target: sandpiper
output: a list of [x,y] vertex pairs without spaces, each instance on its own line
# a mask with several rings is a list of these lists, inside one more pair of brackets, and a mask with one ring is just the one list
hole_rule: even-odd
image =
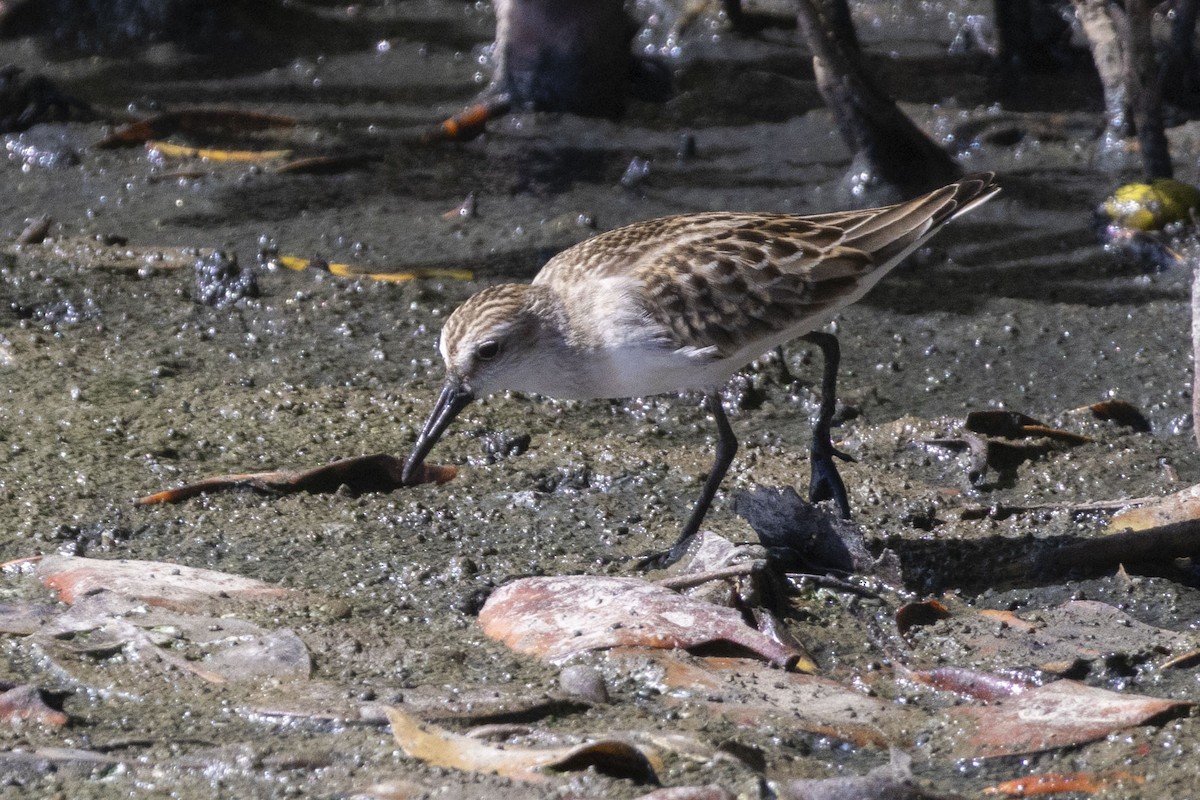
[[825,358],[821,407],[813,437],[811,499],[834,499],[845,518],[850,505],[832,457],[846,457],[834,449],[828,435],[833,414],[838,347],[833,334],[814,332],[840,309],[860,299],[881,278],[952,219],[985,202],[999,191],[991,173],[970,176],[912,200],[886,207],[807,216],[725,212],[688,214],[639,222],[595,236],[558,254],[527,284],[499,284],[476,293],[448,317],[439,340],[446,367],[446,383],[406,463],[402,480],[410,484],[431,449],[456,415],[476,397],[510,389],[562,399],[624,398],[691,389],[702,390],[718,431],[715,463],[670,555],[674,561],[697,532],[738,446],[722,407],[718,390],[736,370],[773,348],[803,335],[822,348]]

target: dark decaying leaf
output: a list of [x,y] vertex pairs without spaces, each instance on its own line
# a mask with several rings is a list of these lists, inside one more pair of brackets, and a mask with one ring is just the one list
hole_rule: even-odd
[[796,650],[775,642],[747,625],[741,614],[734,609],[694,600],[641,579],[578,576],[528,578],[511,583],[493,592],[478,616],[486,634],[520,652],[557,662],[583,652],[622,646],[693,649],[718,646],[755,655],[777,666],[794,667],[802,656]]
[[[201,494],[248,489],[269,495],[283,495],[300,492],[319,493],[332,493],[344,486],[355,494],[393,491],[405,485],[401,478],[404,461],[388,454],[376,454],[339,460],[323,466],[307,470],[262,472],[217,476],[136,499],[135,505],[141,506],[181,502]],[[455,478],[456,470],[452,467],[433,465],[423,465],[421,474],[415,483],[443,483]]]
[[1023,462],[1041,457],[1060,448],[1088,443],[1093,440],[1082,435],[1048,426],[1040,421],[1019,412],[1002,410],[986,410],[969,412],[956,436],[923,439],[925,444],[969,453],[967,476],[972,486],[983,487],[990,483],[988,476],[989,470],[995,470],[1003,476],[1011,473]]
[[29,221],[15,240],[15,244],[20,245],[28,245],[41,243],[48,235],[52,220],[47,214]]
[[750,491],[738,491],[734,498],[734,511],[750,524],[764,546],[768,548],[776,559],[784,559],[784,567],[799,566],[813,570],[871,574],[875,560],[866,546],[862,529],[857,525],[805,500],[791,487],[777,489],[758,486]]
[[[470,687],[457,687],[451,692],[443,685],[415,687],[403,690],[401,699],[406,710],[426,721],[464,726],[499,725],[524,725],[552,718],[560,719],[587,711],[591,704],[559,692],[536,692],[523,685],[489,684]],[[381,725],[387,723],[386,710],[389,706],[381,702],[364,702],[347,693],[343,685],[313,679],[303,684],[292,684],[282,693],[267,686],[256,699],[245,707],[245,712],[255,718],[272,720],[284,724],[304,723],[324,729],[361,725]]]
[[378,156],[371,154],[358,153],[341,155],[318,155],[292,160],[280,165],[273,170],[277,174],[299,174],[322,175],[336,174],[365,167],[370,164],[379,160]]
[[1087,407],[1096,418],[1105,421],[1111,421],[1130,428],[1135,431],[1146,433],[1151,432],[1151,425],[1143,413],[1134,405],[1125,401],[1114,399],[1109,399],[1091,405]]

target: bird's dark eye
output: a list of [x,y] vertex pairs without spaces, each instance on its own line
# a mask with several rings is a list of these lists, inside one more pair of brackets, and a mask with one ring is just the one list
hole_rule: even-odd
[[495,340],[488,340],[478,345],[475,352],[477,359],[484,361],[488,361],[497,357],[501,351],[501,347],[499,342]]

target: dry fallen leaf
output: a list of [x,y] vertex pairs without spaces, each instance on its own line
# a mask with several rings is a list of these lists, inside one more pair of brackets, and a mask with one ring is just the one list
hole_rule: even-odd
[[150,605],[173,609],[184,612],[195,612],[201,603],[226,603],[230,600],[247,601],[277,600],[291,594],[285,588],[253,579],[226,573],[163,562],[131,560],[104,560],[66,556],[46,556],[37,565],[35,573],[44,585],[55,590],[64,602],[73,603],[79,598],[104,589],[136,598]]
[[930,686],[941,691],[948,691],[967,698],[989,702],[1019,694],[1034,688],[1033,684],[1005,676],[957,667],[943,667],[930,670],[898,670],[903,677],[913,682]]
[[948,729],[956,731],[953,745],[959,758],[987,758],[1035,753],[1051,749],[1074,746],[1097,740],[1124,728],[1152,723],[1156,719],[1181,712],[1195,704],[1187,701],[1154,698],[1130,693],[1119,693],[1092,687],[1070,680],[1060,680],[1001,700],[987,706],[956,706],[944,712],[954,721]]
[[178,145],[167,141],[148,140],[145,145],[148,150],[161,156],[173,158],[191,158],[219,162],[254,163],[281,159],[290,156],[292,151],[288,149],[264,150],[233,150],[217,148],[207,148]]
[[915,658],[928,663],[943,660],[955,651],[963,653],[972,669],[1002,673],[1025,669],[1061,672],[1066,664],[1086,670],[1090,662],[1122,656],[1134,663],[1159,658],[1167,653],[1182,653],[1200,647],[1200,636],[1188,631],[1173,631],[1149,625],[1110,605],[1097,601],[1073,600],[1052,608],[1023,610],[1019,616],[1006,611],[961,612],[939,622],[935,632],[916,627],[909,634]]
[[7,686],[11,687],[0,693],[0,721],[11,723],[31,721],[52,727],[61,727],[67,724],[69,717],[59,709],[53,708],[47,703],[47,695],[36,687],[28,685]]
[[476,772],[499,775],[518,780],[535,782],[547,780],[544,770],[571,771],[593,767],[606,774],[642,782],[657,782],[655,766],[645,752],[628,743],[611,739],[597,740],[579,745],[550,748],[533,748],[493,745],[428,724],[395,707],[385,707],[395,740],[408,755],[432,765]]
[[1146,778],[1121,770],[1105,774],[1097,773],[1074,773],[1070,774],[1054,773],[1037,774],[1002,782],[982,790],[984,794],[1020,797],[1066,793],[1088,794],[1098,792],[1108,786],[1121,783],[1144,784]]
[[1200,483],[1164,497],[1157,501],[1125,510],[1114,515],[1106,528],[1107,532],[1115,533],[1125,530],[1144,530],[1173,523],[1194,520],[1200,517]]
[[[218,617],[173,611],[100,588],[76,597],[71,606],[43,619],[37,630],[28,633],[40,659],[47,661],[62,675],[71,675],[78,684],[90,685],[86,675],[95,670],[102,670],[104,682],[143,681],[148,673],[160,673],[177,683],[179,674],[191,674],[213,684],[234,681],[303,681],[309,678],[313,665],[305,643],[290,629],[268,630],[250,622],[225,615]],[[137,665],[130,675],[125,674],[132,663]],[[123,656],[109,662],[110,657]]]
[[780,800],[879,800],[883,799],[906,800],[934,800],[934,796],[922,791],[913,777],[910,756],[898,750],[892,750],[890,763],[882,765],[861,776],[840,776],[822,779],[802,779],[779,783],[777,796]]
[[790,672],[784,674],[757,661],[736,658],[694,657],[672,651],[623,648],[609,652],[609,658],[621,662],[623,672],[640,675],[663,694],[664,702],[687,706],[701,706],[709,712],[747,728],[769,727],[773,731],[803,731],[865,747],[909,746],[912,730],[919,729],[928,718],[913,708],[891,703],[826,678]]
[[485,633],[517,651],[556,662],[586,651],[625,646],[692,649],[720,645],[756,655],[777,666],[795,667],[802,656],[795,649],[774,641],[746,624],[738,610],[687,598],[673,591],[639,579],[584,576],[526,578],[507,584],[492,594],[478,616]]
[[662,788],[640,796],[637,800],[737,800],[736,795],[719,786],[711,785],[704,786],[686,786]]

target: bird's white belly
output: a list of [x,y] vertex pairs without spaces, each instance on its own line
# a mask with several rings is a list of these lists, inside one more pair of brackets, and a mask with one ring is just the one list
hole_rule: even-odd
[[525,390],[561,399],[591,399],[638,397],[684,390],[706,390],[723,386],[738,369],[772,349],[824,324],[834,313],[829,309],[795,321],[787,328],[744,343],[743,347],[726,358],[715,358],[715,347],[702,348],[690,347],[673,348],[665,345],[672,337],[664,327],[641,314],[638,304],[627,298],[641,289],[624,275],[580,285],[557,286],[572,302],[574,326],[588,332],[581,343],[556,350],[556,358],[539,365],[534,386],[525,386]]
[[539,393],[563,399],[590,399],[640,397],[687,389],[706,389],[723,385],[739,366],[726,360],[716,361],[694,351],[639,347],[634,344],[605,349],[580,359],[570,370],[543,376],[544,386]]

